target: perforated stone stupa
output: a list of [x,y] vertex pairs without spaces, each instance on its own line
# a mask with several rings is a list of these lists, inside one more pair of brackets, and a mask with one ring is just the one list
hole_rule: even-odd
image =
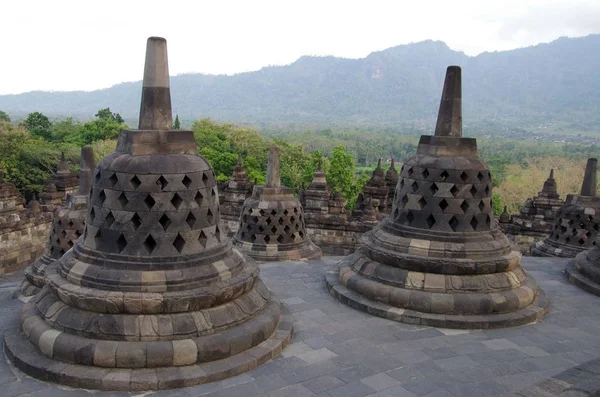
[[547,238],[534,244],[531,249],[534,256],[573,258],[582,252],[593,248],[596,244],[596,240],[600,226],[600,198],[596,194],[597,178],[596,180],[597,159],[591,157],[587,162],[580,195],[572,194],[568,195],[563,206],[558,211],[551,230]]
[[79,237],[83,234],[87,210],[88,196],[90,192],[92,175],[95,165],[93,151],[90,146],[86,146],[81,149],[81,166],[79,178],[79,189],[77,194],[68,194],[66,205],[56,210],[53,215],[52,228],[46,252],[25,269],[25,278],[20,286],[20,293],[26,296],[35,295],[45,284],[46,267],[51,263],[60,258],[73,247]]
[[255,186],[252,195],[245,202],[241,214],[238,229],[233,239],[233,244],[238,247],[244,253],[259,261],[276,261],[310,259],[319,259],[322,255],[322,250],[312,242],[306,231],[303,208],[298,200],[294,197],[292,189],[281,185],[279,165],[279,155],[277,147],[270,147],[269,154],[266,186]]
[[47,285],[22,309],[21,328],[7,331],[4,336],[5,352],[15,365],[29,375],[79,388],[111,390],[147,390],[175,388],[222,379],[251,369],[277,355],[290,340],[292,324],[278,300],[262,283],[256,263],[233,248],[223,232],[215,176],[210,164],[199,155],[192,131],[173,130],[166,44],[163,38],[148,39],[142,94],[139,130],[120,131],[116,151],[101,160],[95,171],[84,234],[70,251],[46,269]]
[[548,301],[544,293],[520,266],[521,254],[512,250],[508,240],[499,229],[493,216],[491,197],[491,177],[487,165],[478,158],[476,139],[462,137],[461,93],[461,69],[450,65],[447,72],[434,136],[421,136],[416,155],[404,164],[395,193],[392,214],[371,231],[364,234],[360,241],[361,247],[353,254],[343,259],[337,267],[326,275],[327,286],[333,296],[352,307],[379,316],[397,321],[450,328],[493,328],[519,325],[537,320],[547,312]]
[[224,222],[227,224],[228,234],[233,235],[237,229],[240,216],[241,210],[246,199],[251,196],[253,189],[253,185],[248,176],[242,162],[241,156],[238,156],[238,160],[230,179],[224,186],[223,192],[220,197],[221,211],[221,216]]
[[554,170],[551,170],[548,179],[545,181],[542,189],[537,196],[528,199],[520,209],[518,215],[513,216],[503,230],[514,240],[516,246],[525,254],[529,254],[533,244],[546,238],[551,232],[558,212],[564,203],[560,198],[557,189],[556,182],[554,178]]

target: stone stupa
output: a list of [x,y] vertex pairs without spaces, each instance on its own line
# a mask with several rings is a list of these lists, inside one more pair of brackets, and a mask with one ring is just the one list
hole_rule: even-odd
[[548,311],[548,301],[544,293],[520,266],[521,254],[512,250],[509,241],[499,228],[493,216],[490,172],[486,164],[478,158],[476,139],[462,137],[461,93],[461,69],[456,66],[448,67],[434,136],[421,136],[416,156],[408,160],[402,168],[399,182],[396,188],[392,213],[375,228],[362,236],[359,250],[344,259],[326,277],[327,287],[332,295],[349,306],[381,317],[403,322],[449,328],[490,328],[514,326],[536,321]]
[[192,131],[173,130],[166,41],[152,36],[147,44],[139,129],[120,131],[116,151],[101,160],[95,171],[84,234],[70,251],[46,269],[47,284],[21,311],[21,329],[8,330],[4,335],[5,353],[19,369],[32,376],[78,388],[126,391],[168,389],[209,382],[233,376],[256,367],[278,354],[291,339],[292,323],[279,301],[262,283],[256,263],[233,248],[222,230],[215,174],[210,164],[199,155]]
[[238,155],[238,161],[234,168],[231,178],[226,183],[220,197],[221,215],[222,220],[226,223],[229,235],[232,236],[237,229],[241,210],[246,199],[252,194],[253,184],[247,174],[242,162],[241,156]]
[[45,284],[46,267],[53,262],[61,258],[66,252],[72,248],[79,237],[83,234],[88,203],[88,197],[91,187],[92,172],[95,167],[93,151],[91,146],[86,146],[81,149],[81,167],[79,177],[79,188],[77,194],[69,194],[65,205],[54,211],[51,232],[46,252],[24,270],[25,278],[20,286],[19,291],[23,296],[31,296],[38,293]]
[[294,197],[292,189],[281,185],[278,147],[273,146],[269,150],[266,186],[254,186],[253,194],[245,202],[240,217],[238,230],[233,238],[233,244],[239,248],[243,253],[259,261],[277,261],[311,259],[319,259],[322,255],[321,249],[312,242],[306,230],[303,208],[298,200]]
[[63,193],[63,201],[67,196],[69,194],[76,193],[78,188],[77,189],[78,180],[77,175],[70,170],[69,165],[65,157],[64,152],[61,152],[61,158],[56,171],[51,178],[51,182],[55,184],[57,191]]
[[597,177],[597,158],[588,158],[580,195],[572,194],[568,195],[563,206],[559,209],[548,237],[532,245],[531,249],[533,256],[574,258],[580,253],[593,248],[596,244],[596,240],[600,226],[600,197],[596,195]]

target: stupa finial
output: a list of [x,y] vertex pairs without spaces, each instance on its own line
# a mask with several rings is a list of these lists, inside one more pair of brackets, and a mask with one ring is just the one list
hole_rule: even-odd
[[281,187],[280,174],[279,151],[276,146],[271,146],[269,149],[268,163],[267,168],[266,187]]
[[587,162],[583,181],[580,195],[585,196],[595,196],[597,188],[597,164],[598,162],[596,158],[588,158]]
[[462,137],[462,103],[461,74],[461,68],[458,66],[449,66],[447,69],[439,110],[435,132],[435,136],[443,136]]
[[147,41],[147,45],[145,63],[139,123],[139,130],[172,130],[172,112],[169,79],[167,48],[167,44],[165,38],[155,37],[150,37]]

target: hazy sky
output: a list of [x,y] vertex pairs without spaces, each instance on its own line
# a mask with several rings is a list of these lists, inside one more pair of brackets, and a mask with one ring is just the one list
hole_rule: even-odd
[[202,1],[64,0],[10,0],[2,2],[0,26],[2,49],[0,60],[0,94],[17,93],[34,90],[89,90],[108,87],[121,82],[141,80],[146,38],[153,35],[168,38],[170,71],[174,75],[189,72],[228,74],[256,70],[268,65],[289,64],[302,55],[333,55],[341,57],[360,58],[372,52],[401,44],[431,39],[444,41],[453,49],[475,56],[481,52],[512,49],[551,41],[562,36],[574,37],[600,32],[600,0],[406,0],[386,1],[280,0],[276,1],[244,0],[236,1],[220,0]]

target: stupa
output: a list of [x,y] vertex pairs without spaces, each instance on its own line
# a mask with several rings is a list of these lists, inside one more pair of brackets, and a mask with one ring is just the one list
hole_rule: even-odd
[[588,158],[580,195],[572,194],[568,195],[563,206],[559,209],[548,237],[532,245],[531,249],[533,256],[573,258],[582,252],[591,249],[596,244],[596,240],[600,226],[600,197],[596,196],[597,176],[597,158]]
[[51,232],[47,248],[43,255],[25,269],[25,278],[18,289],[23,296],[31,296],[38,293],[45,284],[46,266],[59,259],[69,250],[73,247],[79,237],[83,234],[88,203],[88,196],[90,192],[92,175],[95,165],[93,151],[91,146],[86,146],[81,149],[81,167],[79,177],[79,188],[77,194],[68,194],[66,205],[54,211]]
[[245,201],[252,193],[253,185],[248,176],[242,162],[241,156],[238,156],[238,160],[233,172],[232,176],[229,181],[225,184],[220,200],[221,207],[221,217],[227,225],[228,233],[231,237],[237,229],[241,210]]
[[462,137],[461,93],[461,69],[456,66],[448,67],[434,136],[421,136],[416,156],[408,160],[402,168],[399,182],[396,188],[392,213],[376,227],[362,236],[359,250],[344,259],[326,276],[327,287],[332,295],[349,306],[382,317],[403,322],[449,328],[493,328],[519,325],[537,320],[547,312],[548,300],[533,278],[527,275],[520,265],[521,254],[512,250],[508,240],[499,229],[493,215],[491,199],[492,195],[490,173],[486,164],[478,158],[476,139]]
[[64,151],[61,154],[61,159],[57,167],[56,172],[52,175],[51,182],[54,183],[58,191],[63,193],[63,200],[66,199],[67,194],[76,193],[78,180],[77,175],[70,170],[69,165],[65,158]]
[[292,189],[281,185],[278,147],[272,146],[269,151],[266,186],[255,186],[251,197],[246,200],[242,209],[238,229],[233,239],[233,244],[239,248],[241,252],[259,261],[277,261],[311,259],[319,259],[322,255],[321,249],[312,242],[305,229],[306,229],[303,209],[298,199],[294,197]]
[[4,336],[6,354],[18,368],[32,376],[80,388],[111,390],[150,390],[175,388],[223,379],[251,369],[277,355],[290,340],[292,323],[279,301],[262,283],[256,263],[233,248],[222,232],[215,174],[209,163],[199,155],[192,131],[173,130],[166,43],[162,38],[150,37],[147,44],[139,129],[120,131],[116,152],[102,159],[95,171],[84,234],[70,251],[46,269],[47,285],[22,309],[21,328],[7,331]]
[[376,203],[376,213],[381,213],[382,215],[386,213],[386,202],[388,194],[388,184],[381,165],[381,159],[379,159],[376,167],[371,177],[363,187],[361,192],[357,200],[356,208],[353,214],[354,218],[362,218],[363,216],[362,212],[366,209],[368,213],[367,218],[371,218],[372,203]]

